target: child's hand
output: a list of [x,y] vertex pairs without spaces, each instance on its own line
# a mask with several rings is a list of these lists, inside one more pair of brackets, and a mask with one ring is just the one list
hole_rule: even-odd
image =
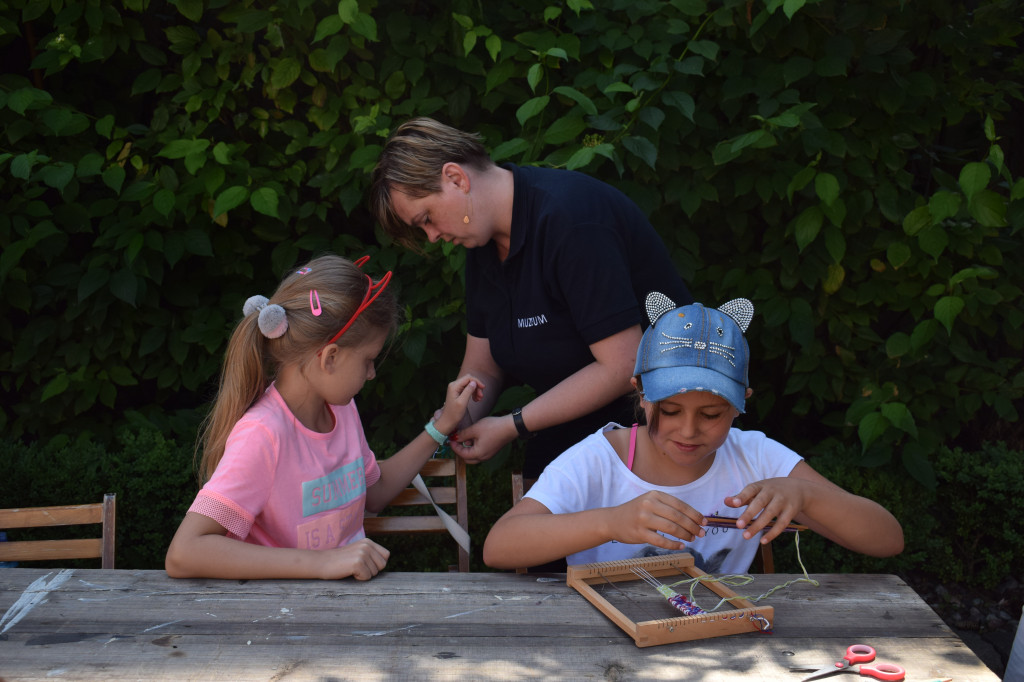
[[764,480],[749,484],[736,496],[725,498],[725,504],[732,508],[747,507],[737,522],[737,528],[744,529],[743,536],[749,540],[774,520],[774,526],[765,532],[759,542],[766,544],[783,532],[788,524],[802,511],[807,503],[806,484],[800,480],[792,477],[781,477]]
[[626,503],[609,509],[611,526],[609,534],[612,539],[629,544],[647,544],[670,550],[679,550],[685,547],[684,543],[668,539],[663,534],[691,542],[695,537],[703,537],[705,533],[703,526],[705,522],[704,516],[689,505],[675,497],[659,491],[650,491]]
[[322,579],[339,579],[351,576],[358,580],[369,580],[383,570],[390,555],[389,550],[366,538],[347,545],[323,552],[326,558],[323,568]]
[[451,434],[457,427],[467,412],[470,400],[479,401],[483,398],[484,384],[471,375],[467,374],[452,382],[448,386],[445,403],[440,414],[435,420],[435,426],[442,434]]

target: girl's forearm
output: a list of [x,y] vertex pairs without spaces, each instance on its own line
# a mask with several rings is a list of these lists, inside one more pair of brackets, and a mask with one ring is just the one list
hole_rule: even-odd
[[604,517],[608,509],[595,509],[577,513],[561,514],[548,513],[507,515],[500,519],[490,531],[484,543],[483,554],[484,563],[492,568],[507,569],[530,567],[563,558],[575,553],[598,546],[610,540]]
[[381,477],[375,484],[367,489],[366,508],[372,512],[378,512],[385,508],[410,482],[419,472],[438,447],[438,443],[424,430],[420,432],[412,442],[390,457],[379,462]]

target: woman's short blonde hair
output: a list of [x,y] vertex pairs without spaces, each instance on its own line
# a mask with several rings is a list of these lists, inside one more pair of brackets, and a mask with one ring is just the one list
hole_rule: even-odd
[[412,119],[402,124],[388,138],[371,178],[370,197],[370,209],[385,232],[398,242],[414,249],[424,236],[420,230],[403,222],[394,210],[392,192],[400,192],[414,198],[420,198],[440,191],[442,167],[451,162],[484,171],[494,164],[482,143],[482,135],[464,132],[430,118],[422,117]]

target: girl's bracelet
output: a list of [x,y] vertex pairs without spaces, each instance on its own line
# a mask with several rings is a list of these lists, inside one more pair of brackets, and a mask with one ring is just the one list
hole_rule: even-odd
[[443,446],[448,441],[448,437],[440,432],[434,425],[434,421],[430,421],[423,426],[425,430],[438,444]]

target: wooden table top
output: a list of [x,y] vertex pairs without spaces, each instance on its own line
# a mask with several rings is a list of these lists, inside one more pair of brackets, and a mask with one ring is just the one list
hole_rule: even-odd
[[[908,682],[950,678],[957,682],[998,682],[998,677],[973,654],[910,587],[893,575],[812,574],[821,585],[795,584],[763,600],[775,609],[774,634],[752,632],[642,648],[556,574],[472,573],[383,573],[370,582],[176,580],[159,571],[3,568],[0,576],[0,678],[6,682],[30,680],[282,680],[505,680],[509,679],[733,681],[799,682],[808,674],[788,671],[792,663],[824,665],[840,659],[848,645],[862,642],[878,649],[878,661],[904,666]],[[622,593],[632,605],[653,618],[671,618],[666,602],[650,588],[638,582]],[[745,594],[757,594],[799,576],[775,574],[755,577],[754,584],[738,589]],[[856,679],[845,674],[823,679]]]

